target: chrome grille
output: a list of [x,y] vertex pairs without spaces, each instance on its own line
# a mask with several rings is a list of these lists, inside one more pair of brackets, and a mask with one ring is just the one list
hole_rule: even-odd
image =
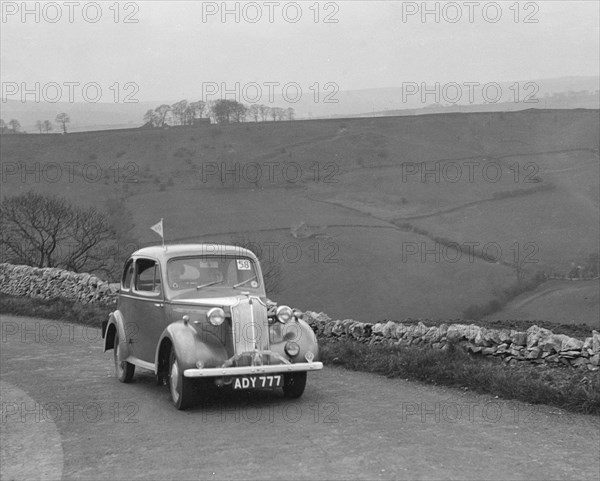
[[250,297],[240,300],[239,304],[232,307],[232,319],[234,348],[235,354],[240,354],[257,350],[261,351],[269,349],[269,330],[266,306],[261,303],[259,299]]

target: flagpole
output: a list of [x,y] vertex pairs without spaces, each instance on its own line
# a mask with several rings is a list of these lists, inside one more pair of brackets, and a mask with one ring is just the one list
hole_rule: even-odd
[[163,249],[164,249],[166,253],[167,248],[165,245],[164,237],[163,222],[163,218],[161,218],[160,222],[152,226],[151,227],[151,231],[152,230],[161,236]]

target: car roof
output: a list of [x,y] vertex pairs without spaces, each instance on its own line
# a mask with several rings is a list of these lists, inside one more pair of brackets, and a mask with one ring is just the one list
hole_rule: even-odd
[[210,243],[200,243],[196,244],[170,244],[145,247],[134,252],[131,257],[141,257],[145,256],[154,258],[162,261],[166,261],[172,258],[186,256],[210,255],[219,256],[245,256],[257,260],[255,254],[249,250],[239,246]]

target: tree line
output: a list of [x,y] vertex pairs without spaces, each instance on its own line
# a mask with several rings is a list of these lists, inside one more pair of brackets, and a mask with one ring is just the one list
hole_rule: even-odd
[[145,124],[155,127],[162,127],[166,125],[192,125],[195,119],[209,118],[215,123],[222,124],[243,122],[248,120],[259,121],[271,121],[294,120],[295,112],[293,108],[270,107],[262,104],[253,104],[249,106],[234,100],[222,99],[206,102],[202,101],[190,102],[184,99],[171,105],[163,104],[154,109],[149,109],[144,115],[143,120]]
[[[16,119],[11,119],[8,123],[1,119],[0,120],[0,134],[16,134],[20,132],[22,128],[20,122]],[[70,118],[68,114],[64,113],[59,113],[56,117],[54,121],[62,130],[66,135],[67,131],[67,124],[70,123]],[[52,122],[49,120],[37,120],[35,124],[40,134],[44,132],[47,133],[51,132],[54,128]]]

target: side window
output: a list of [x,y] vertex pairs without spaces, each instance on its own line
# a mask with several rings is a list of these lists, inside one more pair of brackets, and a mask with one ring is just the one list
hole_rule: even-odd
[[121,288],[124,290],[129,290],[131,286],[131,282],[133,277],[134,267],[133,259],[130,259],[126,264],[124,270],[122,278],[122,284]]
[[146,259],[138,259],[136,263],[135,290],[146,295],[155,295],[161,292],[160,272],[159,267],[154,260]]

